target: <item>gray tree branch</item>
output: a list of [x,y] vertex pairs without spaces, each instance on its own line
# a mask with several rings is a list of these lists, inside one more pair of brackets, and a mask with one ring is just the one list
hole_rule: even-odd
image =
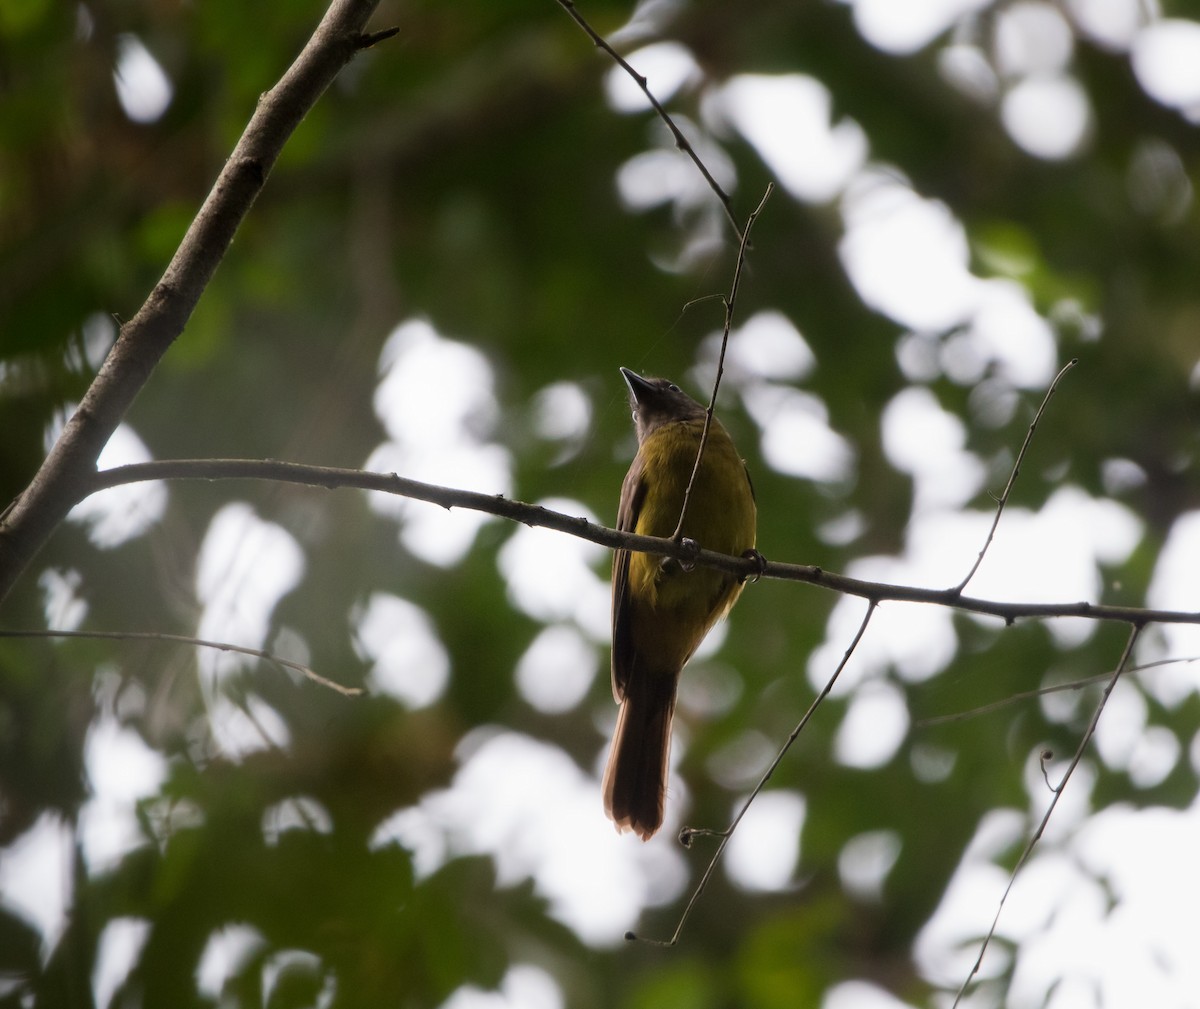
[[344,66],[360,50],[388,36],[387,31],[364,36],[363,29],[379,0],[333,0],[310,40],[277,84],[262,96],[251,119],[163,275],[138,312],[121,329],[119,337],[80,404],[27,488],[0,516],[0,602],[73,505],[90,493],[98,456],[167,349],[180,334],[291,134]]

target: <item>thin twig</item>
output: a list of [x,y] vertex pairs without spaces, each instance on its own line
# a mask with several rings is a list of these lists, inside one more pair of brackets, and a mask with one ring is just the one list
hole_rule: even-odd
[[[921,719],[913,722],[913,730],[927,729],[938,725],[956,722],[987,714],[1021,701],[1060,692],[1083,689],[1090,686],[1105,682],[1112,676],[1110,672],[1020,692],[969,710]],[[1195,657],[1158,660],[1129,668],[1126,672],[1127,676],[1160,666],[1200,661]]]
[[938,589],[869,581],[827,571],[817,566],[729,555],[703,548],[698,551],[668,538],[646,536],[605,527],[580,517],[504,497],[437,485],[390,474],[269,460],[225,459],[161,460],[122,466],[89,474],[78,499],[108,488],[138,482],[163,479],[221,480],[230,479],[255,479],[333,489],[350,488],[378,491],[436,504],[444,508],[466,508],[528,525],[552,529],[612,549],[624,549],[694,563],[743,578],[760,577],[812,584],[843,595],[851,595],[877,602],[892,601],[940,605],[963,612],[995,617],[1009,624],[1018,620],[1072,617],[1111,622],[1132,623],[1200,624],[1200,612],[1099,604],[1083,601],[1068,603],[1005,602],[961,595],[954,589]]
[[987,714],[1020,701],[1069,690],[1079,690],[1109,678],[1112,673],[1103,673],[1094,676],[1016,693],[1006,697],[968,710],[919,720],[913,723],[913,729],[917,730],[960,721]]
[[744,238],[734,214],[731,200],[703,162],[691,144],[649,88],[646,77],[638,73],[585,19],[571,0],[556,0],[559,4],[588,36],[596,47],[603,51],[632,78],[646,96],[653,109],[671,133],[677,148],[690,158],[721,203],[730,224],[738,238],[744,244]]
[[1011,873],[1008,883],[1001,897],[989,930],[983,940],[976,960],[954,999],[952,1009],[958,1007],[971,981],[980,969],[987,949],[997,929],[1002,910],[1020,872],[1043,834],[1069,779],[1080,762],[1085,751],[1095,732],[1098,722],[1110,696],[1124,670],[1141,630],[1141,625],[1135,623],[1132,627],[1120,660],[1110,678],[1088,726],[1070,762],[1057,786],[1050,786],[1053,795],[1036,830],[1027,843]]
[[0,638],[58,638],[153,641],[190,645],[243,654],[297,671],[313,682],[350,698],[364,694],[363,689],[345,686],[322,676],[307,666],[263,650],[176,634],[161,632],[113,631],[73,631],[49,629],[25,630],[0,629]]
[[690,847],[694,838],[700,836],[715,836],[722,839],[686,905],[674,932],[669,940],[650,939],[631,932],[625,933],[625,939],[662,947],[675,947],[688,918],[706,887],[729,841],[751,805],[760,793],[819,706],[828,695],[859,644],[875,611],[877,602],[870,601],[859,628],[835,670],[822,690],[812,702],[792,731],[728,827],[720,831],[704,828],[684,828],[680,833],[680,842],[686,847]]
[[717,367],[697,454],[684,495],[679,520],[671,538],[677,541],[681,540],[683,527],[694,484],[697,477],[709,435],[723,369],[747,247],[754,223],[764,207],[774,188],[773,183],[768,183],[760,202],[749,217],[740,243],[729,295],[722,299],[725,308],[722,340],[717,363]]
[[1063,366],[1050,385],[1028,429],[1024,441],[1015,461],[1006,486],[998,501],[993,521],[985,541],[973,565],[954,591],[961,592],[976,574],[993,539],[1003,512],[1020,470],[1021,464],[1029,447],[1038,424],[1061,379],[1078,363],[1078,358],[1072,358]]

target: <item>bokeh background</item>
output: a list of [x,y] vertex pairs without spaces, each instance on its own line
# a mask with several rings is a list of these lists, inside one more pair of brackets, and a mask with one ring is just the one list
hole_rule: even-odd
[[[222,482],[121,488],[80,505],[4,605],[3,628],[170,632],[269,649],[367,694],[348,699],[267,662],[173,643],[0,640],[0,1005],[757,1008],[947,1006],[970,969],[1011,870],[1092,714],[1128,629],[1082,621],[1000,623],[914,605],[884,604],[845,673],[741,825],[675,950],[623,942],[623,931],[669,936],[713,844],[678,847],[678,827],[726,825],[848,646],[865,604],[791,582],[756,583],[687,670],[677,719],[667,827],[647,845],[615,834],[601,812],[598,777],[615,714],[607,678],[608,553],[578,540],[477,515],[356,492]],[[1198,452],[1200,12],[1194,4],[1129,0],[588,1],[579,8],[646,76],[745,218],[773,179],[779,186],[755,228],[718,408],[754,472],[764,555],[871,578],[940,587],[957,583],[975,558],[1034,410],[1061,364],[1079,358],[1044,417],[973,593],[1006,600],[1091,601],[1195,609],[1200,532]],[[266,457],[384,471],[519,498],[610,524],[634,444],[618,366],[674,378],[699,397],[709,388],[736,243],[716,201],[634,88],[551,0],[383,2],[372,25],[401,33],[353,62],[297,131],[193,317],[106,450],[102,466],[158,457]],[[19,493],[126,320],[152,287],[251,112],[320,20],[321,2],[20,0],[0,9],[0,500]],[[1037,851],[1012,891],[968,1007],[1195,1006],[1200,647],[1191,628],[1148,628]]]

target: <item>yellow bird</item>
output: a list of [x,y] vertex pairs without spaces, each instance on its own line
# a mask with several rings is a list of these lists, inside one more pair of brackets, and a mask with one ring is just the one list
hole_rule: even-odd
[[[630,829],[647,841],[662,825],[672,720],[681,670],[714,624],[728,613],[743,589],[737,577],[704,566],[689,567],[674,559],[620,550],[614,553],[612,583],[612,688],[620,710],[603,783],[605,809],[620,831]],[[676,531],[701,439],[707,410],[667,379],[648,379],[622,367],[640,446],[622,485],[616,528],[648,536],[669,537]],[[728,432],[714,416],[681,533],[706,549],[733,555],[752,553],[756,536],[756,503],[749,474]]]

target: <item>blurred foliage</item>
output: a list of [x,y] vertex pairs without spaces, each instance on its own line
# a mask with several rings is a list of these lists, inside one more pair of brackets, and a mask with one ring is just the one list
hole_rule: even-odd
[[[437,705],[415,712],[384,696],[349,701],[261,666],[245,676],[287,723],[291,745],[230,762],[202,744],[205,711],[192,655],[167,645],[0,641],[0,842],[9,843],[49,811],[74,824],[89,793],[83,746],[90,725],[111,714],[167,758],[168,780],[139,810],[148,842],[100,872],[75,859],[72,913],[48,961],[35,931],[11,910],[0,911],[0,1003],[87,1006],[100,933],[116,918],[149,920],[149,938],[114,1005],[201,1005],[196,969],[209,935],[233,922],[252,925],[264,943],[238,971],[221,1005],[313,1005],[334,975],[337,1006],[436,1006],[462,984],[495,988],[511,962],[537,963],[555,976],[571,1006],[813,1006],[836,981],[865,977],[909,1000],[930,997],[910,953],[984,813],[1027,805],[1022,768],[1041,745],[1071,753],[1089,713],[1090,693],[1064,722],[1030,699],[977,719],[913,728],[888,764],[869,771],[841,766],[830,755],[847,699],[828,701],[772,781],[807,797],[799,886],[787,893],[749,894],[718,873],[674,954],[637,947],[590,949],[552,917],[529,883],[499,886],[489,858],[460,856],[424,877],[403,847],[368,843],[383,819],[451,781],[457,742],[474,727],[499,724],[556,743],[590,774],[612,706],[603,674],[578,709],[550,718],[519,700],[511,670],[541,625],[511,608],[495,558],[513,531],[491,522],[462,562],[445,570],[411,556],[357,495],[223,483],[173,488],[164,520],[116,550],[97,550],[78,526],[65,526],[6,605],[5,626],[45,626],[41,570],[76,571],[89,627],[196,633],[196,552],[211,516],[229,500],[245,500],[300,540],[307,576],[275,611],[277,627],[302,628],[312,667],[349,684],[364,680],[346,616],[375,591],[399,593],[428,611],[450,655],[453,680]],[[632,441],[617,366],[683,377],[720,319],[718,302],[680,312],[687,301],[727,289],[735,249],[728,239],[684,269],[666,269],[708,210],[630,212],[618,199],[613,173],[660,134],[652,118],[613,112],[600,86],[609,67],[552,0],[469,0],[451,5],[390,0],[373,24],[401,26],[400,36],[360,56],[300,127],[183,335],[127,419],[155,457],[266,457],[359,466],[382,437],[371,406],[381,344],[397,322],[416,315],[483,352],[497,373],[498,439],[512,454],[516,498],[572,497],[609,523]],[[1104,324],[1099,340],[1068,321],[1057,327],[1060,359],[1083,359],[1040,431],[1012,503],[1035,508],[1065,482],[1120,499],[1147,522],[1146,538],[1126,563],[1106,573],[1114,600],[1140,602],[1171,522],[1200,501],[1194,382],[1200,302],[1200,217],[1190,196],[1172,213],[1131,193],[1126,177],[1139,150],[1167,152],[1188,195],[1200,176],[1196,128],[1143,93],[1123,55],[1078,36],[1072,70],[1088,92],[1097,122],[1085,149],[1063,162],[1037,161],[1011,143],[997,119],[941,80],[937,61],[949,35],[911,56],[887,55],[862,40],[847,3],[696,0],[663,5],[656,36],[686,44],[711,83],[742,73],[807,72],[831,90],[834,112],[863,126],[875,160],[895,165],[922,195],[943,201],[966,227],[977,273],[1019,279],[1048,318],[1069,301]],[[0,500],[16,495],[36,470],[54,414],[79,398],[94,369],[86,334],[132,315],[156,280],[261,93],[279,77],[322,13],[322,2],[22,2],[0,7]],[[913,504],[911,481],[885,458],[879,412],[910,381],[896,361],[901,328],[860,301],[837,256],[842,224],[830,206],[803,204],[779,192],[758,223],[738,318],[767,307],[787,314],[814,350],[818,366],[805,383],[858,454],[853,485],[833,488],[771,470],[733,396],[724,410],[756,477],[765,555],[843,571],[853,558],[900,551]],[[780,742],[813,697],[805,670],[835,601],[806,586],[771,582],[748,590],[719,658],[744,687],[729,710],[691,732],[681,772],[693,796],[688,823],[721,824],[739,790],[712,781],[710,758],[754,729]],[[1037,626],[1002,631],[961,619],[956,661],[925,684],[890,676],[917,722],[1112,667],[1122,631],[1108,628],[1068,651]],[[1038,403],[1029,391],[1002,424],[977,423],[970,389],[940,373],[926,385],[968,427],[968,445],[997,475],[974,504],[986,510]],[[587,438],[565,459],[532,432],[528,404],[549,382],[578,382],[595,407]],[[112,87],[123,40],[133,35],[155,56],[174,88],[166,113],[154,123],[131,122]],[[848,838],[885,828],[900,838],[900,854],[877,901],[854,895],[839,882],[838,857]],[[1197,792],[1196,769],[1184,759],[1152,789],[1111,771],[1098,778],[1095,802],[1186,807]],[[748,214],[770,175],[751,147],[732,133],[720,138],[736,169],[738,214]],[[327,827],[264,836],[266,811],[293,796],[313,797],[330,816]],[[1149,721],[1176,734],[1186,755],[1200,706],[1195,697],[1172,710],[1150,701]],[[604,33],[630,17],[629,3],[592,0],[583,12]],[[1145,479],[1114,491],[1103,478],[1108,459],[1132,461]],[[273,955],[290,949],[314,955],[282,970],[268,998],[261,979]],[[922,748],[950,756],[952,770],[936,781],[914,775]],[[862,533],[840,544],[816,530],[853,513]],[[692,86],[670,108],[699,121],[702,89]],[[680,909],[649,912],[647,933],[669,932]],[[972,23],[985,39],[999,4]]]

